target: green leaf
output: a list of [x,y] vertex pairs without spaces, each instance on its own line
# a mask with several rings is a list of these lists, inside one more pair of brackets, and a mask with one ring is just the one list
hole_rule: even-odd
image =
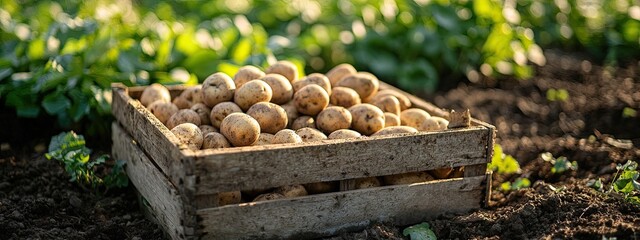
[[411,240],[437,240],[437,236],[435,234],[431,229],[429,224],[425,222],[409,227],[403,230],[403,236],[409,236]]
[[587,182],[587,186],[592,188],[598,191],[602,192],[604,188],[604,186],[601,178],[596,179],[598,180],[592,179]]
[[45,96],[42,102],[42,105],[46,112],[51,115],[55,115],[67,109],[71,106],[71,102],[66,96],[65,97],[61,91],[56,91],[56,92],[49,94]]

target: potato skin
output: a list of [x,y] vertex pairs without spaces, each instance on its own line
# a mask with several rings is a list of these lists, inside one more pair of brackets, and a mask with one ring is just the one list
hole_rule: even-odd
[[202,95],[203,101],[209,108],[213,107],[219,103],[229,101],[233,99],[236,89],[236,86],[232,79],[224,73],[220,72],[211,75],[206,78],[202,85]]
[[411,108],[401,112],[400,117],[401,121],[401,125],[408,126],[418,129],[423,122],[428,118],[430,117],[430,114],[425,111],[421,109],[415,108]]
[[261,132],[266,133],[274,134],[283,129],[287,126],[288,120],[287,114],[285,110],[280,106],[276,104],[268,102],[260,102],[255,104],[248,109],[247,114],[256,120],[260,123]]
[[298,134],[301,138],[303,142],[309,142],[320,141],[326,139],[327,139],[326,135],[316,129],[310,128],[306,127],[308,128],[303,128],[296,130],[296,134]]
[[286,198],[290,198],[303,196],[307,196],[309,194],[306,190],[303,185],[287,185],[289,186],[284,186],[276,188],[274,192],[277,193],[281,194]]
[[291,126],[291,129],[296,130],[307,127],[308,128],[317,128],[315,119],[309,116],[300,116],[294,120]]
[[219,129],[222,121],[226,116],[232,113],[237,112],[242,113],[242,109],[236,104],[233,102],[223,102],[218,104],[211,109],[210,117],[211,125]]
[[341,129],[335,131],[330,134],[329,133],[328,139],[345,139],[362,137],[362,134],[356,131],[348,129]]
[[281,194],[277,193],[266,193],[258,196],[252,201],[254,202],[271,200],[281,199],[285,198],[285,196]]
[[367,178],[360,178],[355,180],[355,188],[358,189],[364,189],[368,188],[379,187],[382,185],[379,179],[375,177],[369,177]]
[[395,134],[412,133],[416,133],[419,131],[414,128],[407,126],[393,126],[389,127],[386,127],[371,135],[373,136],[377,136]]
[[346,108],[338,106],[332,106],[334,107],[329,107],[320,112],[316,118],[316,124],[319,130],[323,131],[325,134],[329,134],[337,130],[342,129],[346,129],[350,128],[352,120],[351,114]]
[[385,113],[385,127],[396,126],[400,126],[400,120],[399,116],[392,113],[386,112]]
[[337,83],[339,81],[344,77],[350,74],[355,74],[357,71],[351,64],[345,63],[338,65],[334,67],[328,72],[326,74],[327,78],[329,79],[332,86],[335,86]]
[[203,103],[195,103],[190,109],[197,113],[199,116],[201,120],[201,124],[206,125],[207,125],[211,124],[210,117],[211,109],[208,107]]
[[169,92],[167,88],[161,84],[155,83],[149,86],[143,90],[143,92],[140,98],[140,102],[144,105],[143,106],[147,107],[152,103],[156,101],[169,102],[171,102],[171,97]]
[[311,84],[315,84],[321,87],[330,95],[331,95],[331,84],[328,78],[322,74],[318,73],[312,73],[301,80],[293,83],[293,88],[294,92],[298,91],[303,87]]
[[195,104],[193,103],[185,98],[185,97],[178,96],[172,100],[172,104],[173,104],[178,107],[179,110],[184,109],[189,109]]
[[260,132],[260,126],[258,122],[254,119],[248,115],[243,113],[232,113],[225,117],[220,126],[220,131],[231,144],[236,147],[249,146],[255,143],[258,139]]
[[202,149],[227,148],[231,147],[231,145],[225,137],[221,134],[217,132],[210,132],[204,135]]
[[259,102],[269,102],[272,97],[272,90],[270,86],[265,82],[261,80],[251,80],[243,85],[235,91],[234,101],[243,111],[247,111],[250,107]]
[[283,129],[276,133],[272,141],[273,144],[294,143],[301,143],[302,141],[301,136],[297,135],[295,131],[290,129]]
[[337,106],[341,106],[347,108],[348,108],[354,105],[362,103],[360,97],[356,91],[350,88],[344,87],[334,87],[330,96],[330,103]]
[[290,101],[293,97],[293,93],[294,93],[292,85],[285,77],[279,74],[267,74],[261,79],[265,82],[271,87],[272,91],[272,97],[271,102],[278,104],[284,104]]
[[197,127],[199,127],[204,137],[205,135],[211,132],[219,132],[218,129],[210,125],[200,125]]
[[184,123],[192,123],[196,125],[196,126],[201,125],[200,118],[200,116],[194,111],[190,109],[182,109],[177,112],[168,119],[166,124],[167,128],[172,129],[178,125]]
[[371,103],[381,109],[384,112],[389,112],[399,116],[401,112],[401,109],[399,100],[394,96],[388,95],[389,96],[384,96],[377,99]]
[[283,60],[284,61],[279,61],[272,65],[267,68],[265,72],[268,74],[270,73],[274,73],[279,74],[285,77],[289,80],[290,84],[298,80],[298,70],[295,64],[289,61]]
[[239,191],[233,191],[231,192],[221,192],[217,194],[217,205],[220,206],[235,204],[241,203],[241,192]]
[[184,90],[180,95],[180,96],[190,102],[191,102],[191,106],[197,103],[204,103],[202,87],[201,85],[196,85],[198,86],[192,86]]
[[401,109],[403,111],[409,108],[411,108],[412,104],[409,98],[403,94],[395,90],[391,89],[383,89],[385,90],[380,90],[372,99],[373,102],[379,98],[386,96],[394,96],[399,100]]
[[194,150],[199,150],[203,143],[203,137],[201,132],[197,125],[190,123],[183,123],[178,125],[171,129],[171,131],[178,139],[181,144],[185,144],[189,149]]
[[173,104],[169,102],[164,102],[163,100],[159,100],[152,103],[148,106],[149,111],[161,122],[165,125],[170,117],[174,115],[174,114],[178,112],[178,107]]
[[445,179],[447,178],[453,173],[454,169],[452,168],[439,168],[441,169],[436,169],[428,171],[428,173],[437,179]]
[[373,74],[365,72],[356,72],[358,73],[348,75],[343,78],[337,82],[336,86],[343,87],[347,87],[355,90],[359,94],[360,98],[363,102],[367,102],[368,99],[372,97],[377,93],[379,86],[379,81]]
[[267,133],[260,133],[258,137],[258,140],[251,146],[256,146],[267,145],[272,144],[274,136],[273,134]]
[[293,123],[295,119],[296,119],[300,116],[293,102],[294,101],[289,101],[289,102],[280,106],[284,109],[287,114],[288,122],[287,126],[288,128],[292,128]]
[[247,65],[240,68],[233,78],[233,82],[234,82],[236,87],[238,88],[245,84],[247,82],[252,80],[259,79],[263,78],[265,75],[265,73],[257,67],[249,65]]
[[311,84],[301,88],[298,92],[294,93],[294,103],[298,112],[306,115],[313,116],[317,115],[321,111],[328,106],[329,102],[329,96],[325,90],[321,87],[315,84]]
[[370,104],[365,103],[361,104],[355,105],[348,109],[351,113],[353,118],[351,128],[367,136],[372,134],[384,128],[385,119],[384,118],[384,113],[378,108]]
[[315,182],[317,183],[313,183],[303,184],[308,193],[313,194],[319,194],[323,193],[334,192],[338,190],[338,183],[336,182]]
[[407,173],[392,175],[384,176],[383,179],[385,185],[395,185],[408,184],[424,182],[435,180],[432,176],[425,172],[414,172],[412,173]]

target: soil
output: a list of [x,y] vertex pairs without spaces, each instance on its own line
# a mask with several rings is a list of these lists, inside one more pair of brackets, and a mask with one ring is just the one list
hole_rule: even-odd
[[[486,208],[462,215],[445,215],[428,222],[440,239],[553,239],[557,238],[598,239],[613,237],[632,239],[640,237],[640,206],[634,205],[615,195],[605,195],[587,187],[587,180],[602,178],[605,184],[609,183],[616,171],[615,166],[629,160],[640,161],[640,116],[622,116],[625,107],[640,110],[640,62],[629,63],[619,67],[603,67],[575,54],[547,51],[547,65],[536,68],[536,76],[528,80],[503,79],[499,80],[486,79],[478,83],[462,83],[456,87],[427,98],[439,106],[451,109],[471,109],[474,117],[496,125],[498,132],[496,143],[501,145],[505,153],[513,155],[521,165],[522,172],[517,174],[493,174],[491,201]],[[25,141],[7,140],[11,134],[2,132],[0,158],[0,239],[164,239],[161,229],[143,217],[131,187],[102,195],[88,192],[70,181],[60,165],[43,157],[49,135],[27,137]],[[401,233],[405,226],[377,224],[363,231],[339,235],[330,239],[404,239]],[[551,164],[541,159],[540,153],[549,152],[557,157],[563,156],[578,163],[578,169],[557,174],[551,172]],[[507,192],[500,191],[500,183],[527,176],[533,184],[530,188]],[[569,97],[563,101],[549,101],[546,96],[548,89],[565,89]],[[632,146],[612,144],[612,139],[629,140]],[[2,122],[7,120],[5,111]]]

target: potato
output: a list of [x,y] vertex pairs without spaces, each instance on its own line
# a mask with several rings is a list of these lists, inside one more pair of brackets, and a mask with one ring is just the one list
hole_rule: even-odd
[[303,128],[296,130],[296,134],[300,136],[303,142],[309,142],[318,141],[322,140],[327,139],[327,136],[318,130],[316,129],[305,127],[307,128]]
[[165,125],[170,117],[179,111],[178,107],[173,104],[169,102],[166,102],[162,100],[159,100],[152,103],[148,106],[149,111],[162,123]]
[[378,178],[374,177],[370,177],[366,178],[363,178],[355,179],[355,188],[358,189],[363,189],[367,188],[380,187],[381,185],[381,183]]
[[221,134],[217,132],[210,132],[204,135],[202,149],[223,148],[227,148],[231,147],[231,145],[227,139]]
[[186,145],[189,149],[194,150],[199,150],[203,143],[203,137],[201,132],[197,125],[190,123],[183,123],[178,125],[173,128],[171,128],[171,132],[176,136],[180,144]]
[[221,206],[241,203],[241,192],[239,191],[234,191],[230,192],[223,192],[217,193],[217,206]]
[[265,82],[271,87],[272,91],[272,97],[271,102],[278,104],[284,104],[288,102],[292,99],[293,95],[293,88],[291,83],[283,76],[279,74],[268,74],[261,79]]
[[267,145],[272,144],[274,137],[274,135],[269,133],[260,133],[260,134],[257,141],[252,145],[254,146]]
[[389,127],[386,127],[371,135],[373,136],[377,136],[395,134],[412,133],[416,133],[419,131],[414,128],[407,126],[393,126]]
[[272,90],[270,86],[265,82],[261,80],[251,80],[243,85],[235,91],[234,102],[244,111],[248,110],[250,107],[259,102],[269,102],[272,97]]
[[363,102],[367,102],[367,99],[371,98],[377,93],[379,85],[379,81],[373,74],[365,72],[356,72],[358,73],[348,75],[343,78],[337,82],[336,86],[341,87],[347,87],[355,90],[359,94],[360,98]]
[[357,138],[363,136],[358,132],[353,130],[347,129],[341,129],[333,132],[328,136],[328,139],[342,139]]
[[384,96],[379,98],[371,103],[381,109],[384,112],[389,112],[399,116],[401,112],[401,109],[399,100],[394,96],[388,95],[389,96]]
[[440,129],[439,124],[436,119],[432,118],[434,117],[429,117],[422,122],[418,128],[421,131],[436,131]]
[[425,182],[435,180],[432,176],[425,172],[414,172],[412,173],[408,173],[392,175],[384,176],[383,179],[385,185],[395,185],[408,184]]
[[257,189],[241,191],[241,194],[244,199],[248,201],[252,201],[254,199],[259,195],[267,193],[272,192],[273,188],[268,188],[264,189]]
[[194,111],[190,109],[182,109],[177,112],[168,119],[166,124],[167,128],[172,129],[178,125],[184,123],[192,123],[196,125],[196,126],[201,125],[201,123],[200,116]]
[[204,101],[203,97],[202,86],[198,85],[199,86],[192,86],[184,90],[179,96],[183,98],[192,103],[190,104],[192,105],[198,103],[203,103]]
[[373,105],[364,103],[355,105],[349,108],[353,118],[351,128],[365,135],[370,135],[384,128],[385,119],[384,118],[384,113],[378,108]]
[[452,168],[439,168],[441,169],[437,169],[428,171],[429,174],[438,179],[444,179],[448,178],[449,174],[450,176],[452,172],[453,174],[454,169]]
[[300,185],[287,185],[289,186],[285,186],[276,188],[274,192],[277,193],[281,194],[286,198],[290,198],[303,196],[307,196],[308,194],[304,186]]
[[295,133],[296,132],[290,129],[283,129],[276,133],[272,141],[273,144],[294,143],[301,143],[302,141],[301,137]]
[[306,115],[313,116],[317,115],[321,111],[328,106],[329,102],[329,96],[325,90],[321,87],[315,84],[311,84],[306,86],[302,88],[297,92],[294,93],[294,103],[298,112]]
[[271,200],[281,199],[285,198],[285,196],[281,194],[277,193],[266,193],[258,196],[252,201],[254,202]]
[[210,125],[201,125],[197,127],[199,127],[204,137],[205,135],[211,132],[218,132],[218,129]]
[[244,146],[249,146],[255,143],[258,139],[260,132],[260,126],[258,122],[254,119],[248,115],[243,113],[232,113],[225,117],[220,126],[220,131],[227,139],[232,145],[237,147]]
[[233,102],[223,102],[218,104],[211,109],[210,118],[211,123],[213,127],[219,128],[222,121],[226,116],[230,114],[235,112],[242,113],[242,109],[236,104]]
[[420,128],[422,123],[427,119],[430,118],[430,114],[425,111],[421,109],[415,108],[411,108],[401,112],[400,117],[401,121],[401,125],[408,126],[418,129]]
[[326,73],[327,78],[329,79],[332,86],[335,86],[337,82],[341,80],[344,77],[351,74],[355,74],[357,72],[355,68],[351,65],[347,63],[343,63],[336,66]]
[[350,88],[344,87],[335,87],[332,89],[332,93],[330,97],[330,103],[337,106],[341,106],[347,108],[348,108],[354,105],[362,103],[360,97],[356,91]]
[[265,72],[268,74],[270,73],[274,73],[279,74],[285,77],[289,80],[290,84],[298,80],[298,70],[296,66],[292,62],[288,61],[279,61],[274,64],[268,67]]
[[291,129],[296,130],[303,128],[316,128],[316,124],[315,119],[309,116],[301,116],[296,119],[293,122],[291,126]]
[[338,182],[319,182],[315,183],[303,184],[308,193],[313,194],[318,194],[332,192],[338,191]]
[[263,78],[265,75],[265,73],[257,67],[249,65],[247,65],[240,68],[233,78],[233,81],[236,87],[239,88],[247,82],[252,80],[259,79]]
[[259,102],[250,107],[246,114],[257,120],[260,125],[261,132],[266,133],[274,134],[283,129],[287,126],[288,120],[287,113],[283,108],[276,104],[268,102]]
[[435,116],[431,116],[431,118],[436,120],[438,123],[439,129],[437,130],[444,130],[448,129],[448,127],[449,121],[446,119],[441,117]]
[[[298,118],[299,116],[298,112],[293,102],[294,101],[290,101],[286,104],[280,106],[285,110],[285,111],[287,114],[288,122],[287,127],[290,128],[291,128],[294,121],[294,120]],[[315,129],[315,124],[314,127]]]
[[164,86],[160,84],[156,83],[154,83],[144,89],[140,98],[140,102],[144,105],[143,106],[147,107],[152,103],[158,101],[167,102],[171,102],[171,97],[169,92],[167,88]]
[[182,109],[189,109],[195,104],[193,103],[185,98],[186,97],[177,96],[179,97],[174,98],[172,102],[179,110]]
[[318,73],[312,73],[303,79],[299,81],[297,81],[292,84],[294,92],[298,91],[303,87],[311,84],[315,84],[321,87],[330,95],[331,93],[331,84],[329,80],[325,75]]
[[412,104],[409,98],[403,94],[395,90],[391,89],[383,89],[385,90],[380,90],[371,100],[372,102],[378,99],[379,98],[386,96],[394,96],[399,100],[400,104],[401,110],[405,110],[411,107],[413,105]]
[[352,120],[351,114],[348,110],[343,107],[337,106],[329,107],[320,112],[316,118],[316,122],[317,128],[327,134],[329,134],[337,130],[342,129],[346,129],[350,128]]
[[208,107],[203,103],[195,103],[190,109],[196,112],[199,116],[201,120],[201,124],[203,124],[207,125],[211,124],[210,117],[210,115],[211,109]]
[[399,116],[392,113],[386,112],[385,113],[385,127],[396,126],[400,126],[400,120]]
[[202,95],[203,101],[209,108],[213,107],[219,103],[229,101],[233,99],[236,89],[236,86],[232,79],[224,73],[219,72],[211,75],[207,77],[204,81],[202,85]]

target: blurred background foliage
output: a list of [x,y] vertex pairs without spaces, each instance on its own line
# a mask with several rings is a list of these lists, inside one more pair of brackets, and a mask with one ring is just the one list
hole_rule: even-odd
[[640,57],[640,5],[636,0],[501,0],[454,1],[440,0],[417,0],[411,1],[389,0],[329,0],[323,1],[301,0],[223,0],[219,1],[87,0],[45,1],[25,0],[0,0],[0,103],[16,111],[17,116],[33,118],[45,115],[56,117],[56,126],[64,128],[78,128],[86,134],[107,136],[110,122],[110,83],[120,82],[130,85],[144,85],[156,82],[164,84],[196,84],[212,73],[219,71],[234,74],[239,67],[247,64],[265,66],[279,58],[294,61],[304,73],[325,72],[339,63],[350,62],[360,70],[372,72],[383,80],[412,92],[430,93],[442,86],[452,86],[464,79],[474,82],[485,76],[526,78],[532,75],[532,64],[544,65],[546,61],[542,49],[551,47],[590,52],[595,59],[611,64]]

